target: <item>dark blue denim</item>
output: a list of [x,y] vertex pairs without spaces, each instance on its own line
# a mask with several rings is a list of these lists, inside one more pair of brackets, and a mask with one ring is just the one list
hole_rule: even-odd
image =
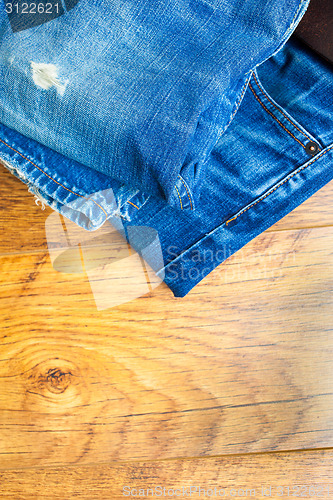
[[[198,37],[183,37],[189,44],[186,51],[181,43],[178,48],[181,59],[170,82],[166,65],[165,82],[157,87],[146,82],[147,94],[142,93],[140,98],[151,100],[151,107],[128,101],[117,109],[113,108],[114,71],[124,72],[124,60],[113,61],[116,69],[109,69],[101,76],[105,93],[89,64],[85,74],[75,73],[82,85],[69,89],[61,79],[54,88],[39,90],[33,82],[27,91],[27,74],[19,69],[12,75],[6,61],[14,51],[2,50],[1,63],[3,77],[0,98],[0,157],[11,171],[21,179],[50,206],[86,229],[93,231],[108,222],[126,233],[130,228],[148,226],[157,230],[164,261],[162,266],[151,248],[145,258],[176,296],[184,296],[220,263],[312,195],[333,178],[333,68],[291,34],[304,12],[306,2],[248,2],[166,2],[181,9],[178,17],[199,19],[207,29],[215,28],[203,44],[214,52],[200,52]],[[130,76],[134,67],[143,73],[130,89],[149,77],[162,75],[163,55],[168,54],[172,65],[172,46],[165,52],[167,40],[156,39],[156,51],[146,67],[127,59]],[[144,231],[131,231],[130,243],[138,251],[145,247]],[[191,53],[199,65],[185,83],[182,63],[192,64]],[[152,23],[147,2],[140,2],[142,18]],[[233,33],[226,51],[218,48],[218,40],[225,40],[232,27]],[[143,49],[130,26],[128,37],[140,53]],[[224,21],[218,14],[218,8],[228,5],[229,17]],[[125,82],[117,79],[117,91],[125,91]],[[169,21],[159,29],[179,29]],[[107,23],[102,24],[100,36],[107,46],[104,29]],[[115,42],[128,49],[123,35]],[[7,86],[11,82],[15,86],[12,98]],[[23,86],[23,96],[17,102],[18,88]],[[161,65],[155,74],[152,60]],[[26,57],[15,48],[21,62]],[[73,11],[81,9],[85,2],[81,2]],[[158,46],[162,57],[156,61]],[[43,99],[47,102],[46,108],[40,106]],[[173,44],[175,34],[173,30],[170,35]],[[168,15],[175,16],[175,10],[171,9]],[[101,57],[107,54],[101,46]],[[73,54],[73,65],[79,58]],[[229,60],[222,59],[228,53]],[[90,78],[91,92],[87,84]],[[77,39],[83,43],[79,33]]]

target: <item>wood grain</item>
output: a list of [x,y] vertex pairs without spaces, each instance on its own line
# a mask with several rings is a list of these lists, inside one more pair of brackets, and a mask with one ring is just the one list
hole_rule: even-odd
[[[160,498],[152,495],[151,490],[165,492],[164,498],[270,498],[274,499],[303,497],[326,500],[331,497],[333,489],[332,470],[333,454],[332,450],[302,452],[259,454],[201,459],[109,464],[82,467],[50,468],[5,471],[1,473],[1,498],[30,499],[41,499],[45,498],[60,499],[70,498],[119,500],[126,498],[142,498],[144,493],[150,498]],[[184,491],[188,496],[175,496]],[[211,496],[215,488],[219,496]],[[125,497],[124,493],[130,492],[134,495]]]
[[[0,165],[0,218],[3,229],[0,244],[0,442],[1,498],[87,498],[123,499],[123,486],[148,488],[153,484],[177,487],[196,485],[226,488],[256,488],[259,496],[261,484],[273,488],[271,498],[281,498],[274,489],[281,485],[332,485],[332,450],[315,450],[333,446],[333,335],[333,256],[333,182],[327,185],[295,210],[223,263],[184,299],[176,299],[163,283],[153,290],[135,257],[121,239],[86,241],[74,255],[61,251],[55,261],[46,244],[45,223],[52,210],[42,211],[24,185]],[[112,263],[119,261],[119,272],[139,288],[121,304],[118,275],[94,272],[107,255]],[[105,302],[99,311],[101,292]],[[310,498],[329,498],[321,495]]]
[[3,334],[0,350],[1,467],[96,463],[107,460],[157,459],[333,446],[333,394],[332,389],[333,351],[333,276],[332,255],[333,227],[265,233],[214,271],[201,285],[183,299],[175,299],[164,284],[142,297],[103,311],[97,311],[88,279],[84,274],[59,273],[53,268],[47,252],[1,256],[2,269],[0,290]]

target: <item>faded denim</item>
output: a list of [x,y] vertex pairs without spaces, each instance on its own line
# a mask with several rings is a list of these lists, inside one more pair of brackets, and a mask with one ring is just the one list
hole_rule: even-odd
[[[177,296],[184,296],[220,263],[297,206],[332,179],[333,135],[333,68],[291,35],[308,6],[308,1],[191,1],[159,2],[160,10],[153,11],[149,2],[81,2],[71,12],[40,26],[12,34],[6,15],[1,18],[0,72],[0,157],[11,171],[21,179],[50,206],[86,229],[95,230],[106,222],[117,225],[121,219],[122,227],[148,226],[157,230],[165,264],[156,266],[153,250],[145,257]],[[57,84],[47,89],[40,88],[32,76],[31,62],[57,65]],[[145,246],[139,230],[136,239],[131,236],[131,245],[139,251]]]

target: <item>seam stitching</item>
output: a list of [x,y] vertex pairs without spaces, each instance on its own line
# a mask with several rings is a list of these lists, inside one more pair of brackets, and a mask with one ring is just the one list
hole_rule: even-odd
[[183,210],[182,202],[181,199],[180,194],[177,187],[175,185],[175,188],[177,192],[179,198],[181,209]]
[[297,15],[298,16],[301,6],[303,2],[303,0],[301,0],[296,11],[291,23],[287,31],[288,32],[296,19]]
[[[23,158],[30,162],[33,165],[45,175],[54,182],[62,187],[66,190],[79,197],[81,197],[96,204],[104,213],[106,217],[104,222],[108,219],[108,215],[101,205],[99,205],[96,201],[91,198],[86,198],[88,197],[76,193],[54,179],[42,169],[38,166],[32,161],[14,148],[9,145],[4,141],[0,139],[1,142],[9,148],[16,152],[17,153]],[[132,204],[133,205],[138,209],[140,209],[135,205],[127,200],[127,202]]]
[[92,201],[103,211],[106,216],[106,221],[107,219],[107,214],[103,208],[97,202],[92,199],[87,198],[87,197],[76,193],[67,188],[60,183],[54,179],[39,167],[33,162],[21,153],[14,148],[10,146],[4,141],[0,139],[1,142],[9,148],[11,149],[20,155],[20,156],[28,161],[33,165],[45,175],[57,184],[59,185],[68,191],[74,194],[79,197],[81,197],[88,200],[88,201]]
[[250,74],[246,80],[243,86],[243,88],[240,96],[236,104],[236,107],[230,119],[224,129],[223,134],[231,122],[239,107],[244,94],[247,88],[247,86],[251,78],[252,74],[252,72],[250,72]]
[[191,210],[193,210],[193,207],[191,198],[188,190],[184,180],[183,179],[179,174],[179,177],[186,190],[188,197],[190,202]]
[[293,176],[298,174],[299,172],[308,167],[328,152],[333,149],[333,145],[330,148],[324,151],[318,156],[307,164],[299,168],[294,172],[290,174],[287,178],[280,183],[279,183],[272,189],[268,192],[264,196],[247,207],[238,214],[232,218],[226,221],[226,225],[231,222],[231,221],[236,219],[245,212],[264,199],[271,194],[277,189],[282,186],[285,182],[289,181]]
[[127,199],[127,203],[131,204],[132,205],[139,210],[139,207],[132,202],[128,200]]
[[267,108],[262,102],[255,92],[251,84],[249,82],[249,86],[254,96],[261,105],[272,118],[277,121],[282,128],[290,135],[305,149],[307,149],[306,148],[301,141],[296,138],[278,119],[274,114],[267,109]]
[[268,100],[284,117],[301,133],[310,141],[312,142],[313,139],[311,138],[300,129],[284,112],[280,109],[278,107],[270,98],[262,86],[258,81],[255,75],[255,73],[253,73],[253,76],[255,81],[257,85],[260,89],[263,94],[265,95]]
[[290,35],[289,34],[300,12],[303,5],[301,5],[307,1],[305,0],[300,0],[300,1],[296,10],[293,18],[289,26],[286,31],[285,31],[280,43],[273,52],[264,59],[259,63],[254,66],[253,70],[257,69],[256,68],[264,63],[270,58],[279,52],[283,46],[284,46]]

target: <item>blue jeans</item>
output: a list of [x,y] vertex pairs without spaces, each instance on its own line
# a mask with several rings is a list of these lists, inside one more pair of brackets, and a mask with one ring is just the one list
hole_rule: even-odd
[[111,2],[92,7],[82,0],[76,7],[54,20],[37,27],[11,33],[6,17],[2,18],[0,112],[0,157],[12,173],[20,178],[50,206],[87,230],[93,231],[107,222],[121,229],[138,252],[145,248],[145,231],[132,232],[133,227],[147,226],[156,230],[163,256],[161,264],[152,247],[144,257],[177,297],[184,296],[220,263],[297,206],[333,178],[333,68],[291,35],[309,2],[277,1],[220,2],[216,1],[159,2],[161,9],[158,18],[147,2],[113,2],[114,13],[109,12]]

